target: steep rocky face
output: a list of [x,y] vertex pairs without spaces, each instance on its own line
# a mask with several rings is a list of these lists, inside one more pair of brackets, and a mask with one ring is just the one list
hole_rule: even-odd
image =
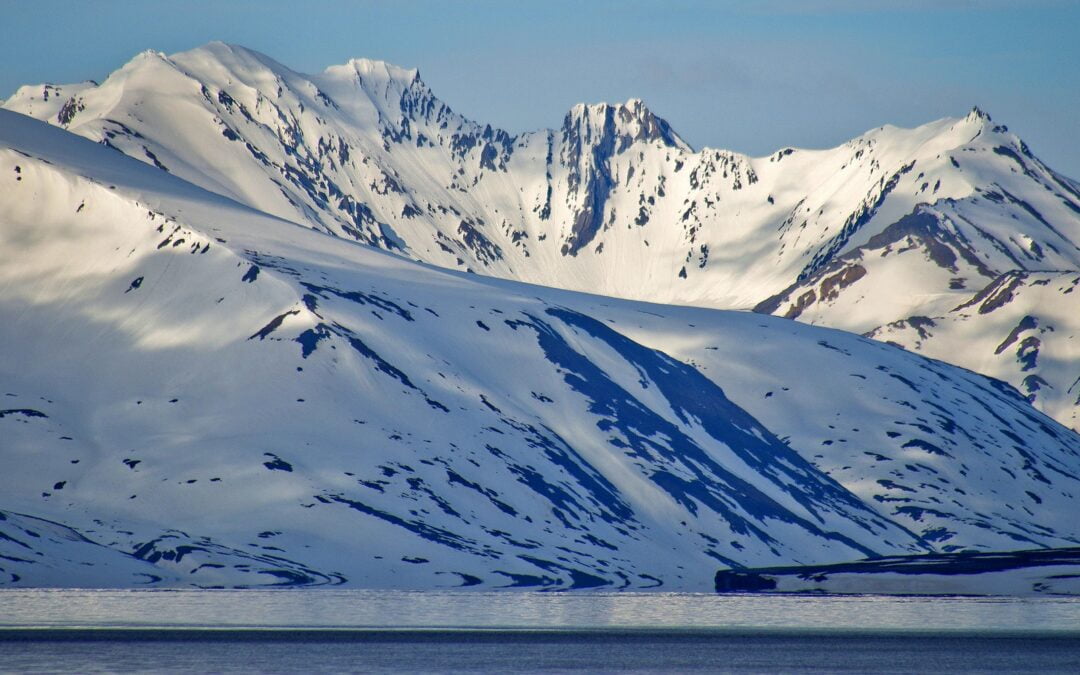
[[611,174],[614,156],[625,152],[638,142],[689,151],[689,147],[672,131],[666,122],[658,118],[637,99],[618,106],[603,104],[591,106],[578,105],[566,115],[561,131],[559,160],[567,170],[566,181],[569,201],[578,208],[567,239],[560,250],[563,255],[574,255],[596,238],[605,224],[607,198],[619,182],[619,177]]

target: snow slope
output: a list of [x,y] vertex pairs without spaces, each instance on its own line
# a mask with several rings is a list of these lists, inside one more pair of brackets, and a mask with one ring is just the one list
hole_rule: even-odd
[[716,565],[810,564],[916,551],[1070,545],[1080,536],[1070,507],[1076,503],[1080,438],[1034,410],[1006,385],[863,338],[750,313],[658,306],[533,286],[430,267],[276,218],[27,116],[0,110],[0,378],[4,388],[0,418],[0,507],[25,519],[46,519],[55,534],[31,545],[48,563],[0,562],[7,583],[97,585],[102,578],[70,563],[65,578],[53,573],[60,561],[85,559],[81,536],[116,553],[116,585],[139,579],[163,585],[222,586],[348,584],[369,587],[423,588],[452,586],[709,588]]
[[11,586],[29,583],[35,586],[63,587],[73,584],[97,588],[137,586],[164,582],[178,584],[181,579],[144,560],[94,542],[69,527],[43,519],[0,510],[0,586]]
[[1020,392],[1047,413],[1073,429],[1080,427],[1080,338],[1076,317],[1080,316],[1080,295],[1073,295],[1080,282],[1080,271],[1060,272],[1034,272],[1012,271],[1001,275],[985,288],[939,315],[910,317],[878,328],[869,335],[936,358],[948,358],[1005,381],[1019,383]]
[[[214,43],[175,55],[145,51],[100,84],[27,86],[3,105],[73,131],[258,210],[433,264],[552,286],[656,302],[724,308],[748,308],[862,333],[911,317],[942,316],[1006,272],[1080,271],[1080,187],[1043,165],[1017,136],[976,108],[963,119],[943,119],[911,130],[882,126],[831,150],[783,149],[760,159],[708,148],[696,152],[640,101],[575,106],[558,128],[516,135],[462,118],[434,96],[416,71],[362,58],[307,76],[243,47]],[[1044,388],[1034,404],[1070,425],[1076,418],[1075,399],[1056,386]],[[976,371],[985,359],[950,341],[932,354]],[[1024,389],[1027,376],[993,368],[985,371]],[[1043,337],[1050,345],[1062,331]]]

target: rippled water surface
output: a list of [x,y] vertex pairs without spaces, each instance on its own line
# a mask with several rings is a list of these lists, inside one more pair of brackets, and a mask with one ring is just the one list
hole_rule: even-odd
[[0,671],[198,671],[233,672],[378,671],[641,671],[822,672],[879,670],[884,672],[971,671],[1050,672],[1080,671],[1080,601],[1066,598],[947,598],[855,596],[782,596],[640,593],[480,593],[319,590],[246,591],[50,590],[0,590]]

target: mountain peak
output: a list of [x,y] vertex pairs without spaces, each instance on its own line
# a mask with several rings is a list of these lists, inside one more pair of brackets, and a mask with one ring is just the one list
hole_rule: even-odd
[[579,137],[597,142],[608,136],[619,137],[618,151],[622,151],[632,143],[638,141],[652,142],[659,141],[664,145],[689,151],[690,147],[676,134],[667,121],[657,116],[638,98],[630,98],[625,103],[611,104],[604,102],[593,104],[580,103],[573,106],[565,116],[562,131],[569,137]]
[[352,58],[343,64],[331,66],[324,70],[325,76],[340,78],[351,78],[358,77],[363,81],[398,82],[409,86],[420,81],[418,68],[409,69],[381,60],[362,58]]
[[991,122],[992,120],[991,116],[986,112],[982,110],[979,106],[975,105],[967,115],[964,121],[978,121]]
[[121,69],[121,70],[134,68],[149,62],[158,62],[156,61],[168,62],[169,58],[166,54],[160,51],[151,49],[147,49],[140,52],[130,59]]

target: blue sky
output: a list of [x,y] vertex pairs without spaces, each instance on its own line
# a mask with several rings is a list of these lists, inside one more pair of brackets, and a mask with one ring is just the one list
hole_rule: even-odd
[[1044,161],[1067,175],[1080,179],[1080,7],[1077,0],[856,0],[608,1],[336,1],[84,0],[1,0],[0,97],[9,96],[20,84],[101,79],[145,48],[172,53],[218,39],[254,48],[301,72],[315,72],[358,55],[417,68],[437,95],[462,114],[515,132],[557,125],[573,103],[641,98],[695,147],[720,147],[760,155],[782,146],[828,147],[883,123],[912,126],[945,116],[960,116],[976,104],[1021,135]]

